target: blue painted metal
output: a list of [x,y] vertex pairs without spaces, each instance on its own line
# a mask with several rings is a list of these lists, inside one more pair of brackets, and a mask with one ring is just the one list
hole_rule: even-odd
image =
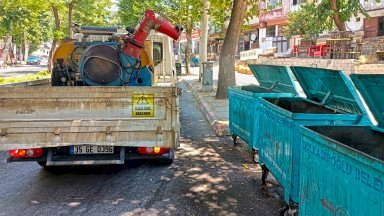
[[[128,56],[122,52],[119,52],[120,66],[121,64],[122,70],[121,76],[120,80],[122,80],[122,84],[120,85],[126,86],[124,85],[131,86],[152,86],[153,76],[152,72],[149,67],[140,67],[140,62],[136,62],[137,60],[132,58]],[[139,66],[136,70],[135,66],[137,63]]]
[[282,66],[262,65],[248,65],[261,86],[244,86],[228,87],[229,104],[229,127],[230,131],[238,136],[248,144],[248,149],[250,150],[259,148],[257,145],[258,136],[257,138],[258,119],[259,97],[265,97],[269,98],[280,97],[294,97],[297,93],[292,76],[287,67]]
[[371,216],[384,215],[384,131],[383,126],[384,118],[383,114],[384,108],[384,75],[351,75],[351,78],[362,95],[380,127],[348,126],[350,127],[302,127],[302,140],[303,146],[301,156],[301,165],[300,169],[301,175],[300,179],[301,183],[300,194],[300,215],[364,215]]
[[367,75],[359,74],[354,74],[350,76],[352,80],[355,84],[357,88],[361,93],[370,110],[374,115],[379,127],[384,128],[384,99],[383,95],[384,91],[384,80],[383,75],[365,74]]
[[293,73],[294,73],[308,98],[276,98],[272,99],[266,98],[260,99],[259,139],[260,153],[260,162],[267,167],[284,188],[284,198],[287,204],[294,205],[299,203],[300,173],[300,159],[301,145],[300,126],[305,125],[370,125],[371,123],[352,83],[341,71],[337,71],[318,68],[291,67]]
[[89,42],[85,45],[89,45],[85,50],[80,58],[79,64],[80,72],[86,85],[95,86],[152,86],[153,74],[152,70],[148,67],[141,67],[139,60],[133,58],[129,56],[122,52],[118,52],[119,58],[120,69],[118,77],[112,81],[108,83],[103,84],[96,82],[92,80],[84,74],[84,61],[85,63],[84,54],[90,49],[94,46],[101,45],[107,45],[117,49],[117,44],[114,42]]
[[351,216],[356,215],[373,216],[384,215],[384,131],[373,127],[355,126],[343,127],[337,126],[327,127],[316,126],[318,127],[302,127],[302,141],[301,170],[300,205],[299,214],[304,216],[311,215],[346,215]]

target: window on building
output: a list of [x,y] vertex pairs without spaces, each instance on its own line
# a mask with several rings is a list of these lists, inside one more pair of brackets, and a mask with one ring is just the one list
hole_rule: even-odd
[[282,3],[282,0],[267,0],[267,6],[268,8],[272,8],[272,9],[281,7]]
[[378,20],[378,36],[384,36],[384,17],[379,17]]
[[275,30],[276,30],[275,26],[267,26],[266,29],[266,37],[275,37]]
[[298,5],[306,2],[306,0],[293,0],[292,6],[293,5]]
[[284,26],[283,25],[279,25],[278,28],[277,36],[283,36],[284,30]]
[[244,51],[250,50],[250,41],[246,41],[245,43],[244,41]]

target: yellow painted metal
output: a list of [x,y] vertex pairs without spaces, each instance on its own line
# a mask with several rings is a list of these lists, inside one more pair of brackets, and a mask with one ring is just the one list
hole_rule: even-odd
[[142,66],[143,66],[143,62],[147,62],[148,63],[144,65],[148,65],[149,64],[151,68],[152,67],[154,72],[153,77],[153,84],[156,84],[158,79],[156,74],[157,74],[154,66],[153,61],[151,57],[153,54],[152,55],[153,50],[152,43],[150,40],[148,40],[144,42],[145,48],[144,50],[143,48],[140,54],[140,57],[142,62]]
[[72,41],[70,42],[66,42],[61,44],[56,50],[53,56],[53,57],[52,61],[54,62],[58,59],[64,59],[64,61],[67,65],[71,65],[70,56],[73,51],[75,47],[74,42]]

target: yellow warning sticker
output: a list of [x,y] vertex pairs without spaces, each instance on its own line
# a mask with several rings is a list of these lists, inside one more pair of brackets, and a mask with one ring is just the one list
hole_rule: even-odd
[[133,94],[132,101],[132,108],[133,106],[132,112],[132,116],[135,117],[154,117],[154,95],[152,94]]

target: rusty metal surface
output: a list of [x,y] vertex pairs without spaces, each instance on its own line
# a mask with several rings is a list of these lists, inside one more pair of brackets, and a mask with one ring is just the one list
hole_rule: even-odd
[[[77,145],[84,144],[126,146],[161,146],[174,147],[178,146],[179,126],[179,111],[176,87],[44,87],[6,87],[0,89],[0,150],[6,150],[14,148],[24,148]],[[133,102],[132,97],[139,94],[153,95],[153,117],[138,117],[133,115]]]

